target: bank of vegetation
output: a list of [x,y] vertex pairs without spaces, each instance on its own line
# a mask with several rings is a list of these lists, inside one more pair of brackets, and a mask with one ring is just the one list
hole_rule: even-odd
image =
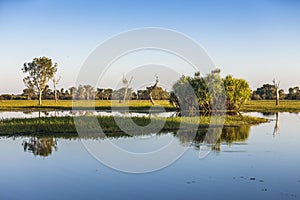
[[[191,127],[196,128],[220,127],[222,124],[217,123],[215,124],[210,122],[219,121],[212,117],[181,117],[159,118],[137,117],[128,118],[124,117],[116,117],[98,116],[96,121],[92,120],[96,118],[89,116],[83,118],[75,116],[76,124],[77,125],[82,128],[88,133],[95,134],[99,133],[99,123],[104,133],[115,133],[124,132],[124,129],[120,129],[120,122],[122,127],[126,129],[125,133],[140,134],[148,134],[156,132],[178,131],[180,124],[182,129],[183,130],[190,131]],[[44,135],[67,134],[75,135],[77,132],[73,117],[43,117],[41,118],[33,118],[11,119],[4,119],[0,120],[0,135]],[[229,116],[227,115],[224,123],[224,127],[236,127],[247,126],[267,122],[267,119],[254,117],[237,115],[235,116]],[[130,120],[131,120],[141,128],[142,132],[134,126],[131,125]],[[147,127],[151,122],[152,126]],[[162,128],[159,127],[160,124],[162,124]],[[117,119],[118,125],[116,122]],[[146,127],[144,130],[143,127]]]

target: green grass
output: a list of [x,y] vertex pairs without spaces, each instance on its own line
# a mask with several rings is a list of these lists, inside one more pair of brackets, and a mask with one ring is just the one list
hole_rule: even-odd
[[300,112],[300,101],[285,100],[280,102],[278,106],[275,105],[275,101],[269,101],[271,100],[265,101],[267,100],[262,100],[260,101],[250,101],[243,105],[241,109],[241,111],[246,112]]
[[[97,110],[111,110],[111,107],[114,107],[115,109],[122,110],[127,109],[128,106],[131,111],[138,110],[136,111],[148,110],[152,105],[150,101],[144,100],[133,100],[128,103],[119,103],[118,101],[104,100],[97,100],[93,101],[81,100],[76,101],[68,100],[61,100],[57,103],[53,100],[43,100],[41,106],[38,106],[38,100],[0,100],[0,110],[6,111],[17,110],[44,110],[46,109],[51,110],[55,109],[64,110],[68,110],[72,109],[73,105],[77,109],[90,109],[94,107]],[[169,111],[174,109],[167,100],[159,100],[154,102],[157,103],[156,107],[160,106],[164,108],[165,110]]]
[[[55,136],[55,134],[67,134],[75,135],[77,132],[74,123],[73,117],[45,117],[41,118],[29,118],[0,120],[0,135],[48,135]],[[127,132],[134,134],[149,134],[146,132],[152,133],[158,131],[164,132],[169,131],[178,131],[180,123],[184,130],[190,130],[191,127],[198,128],[207,128],[210,124],[211,121],[218,121],[218,117],[201,117],[199,118],[191,117],[158,118],[134,117],[132,118],[115,118],[120,119],[121,123]],[[97,125],[98,127],[98,122],[106,133],[114,133],[123,132],[116,123],[113,117],[108,117],[98,116],[97,119],[99,121],[94,123],[91,117],[76,117],[76,122],[85,127],[86,132],[92,134],[98,132]],[[247,126],[267,122],[267,119],[245,116],[227,116],[223,127],[236,127]],[[151,123],[156,122],[152,128],[145,129],[141,129],[131,126],[128,120],[131,119],[140,126],[146,126]],[[164,121],[166,120],[161,130],[157,124],[158,124]],[[218,125],[217,123],[212,125]]]
[[[19,110],[23,111],[46,110],[52,110],[56,109],[63,110],[68,110],[72,109],[73,103],[76,109],[90,109],[94,107],[97,110],[112,110],[111,106],[115,109],[122,110],[127,109],[127,105],[130,111],[145,111],[152,107],[151,101],[143,100],[130,100],[128,106],[126,103],[120,103],[117,101],[103,100],[89,101],[81,100],[77,101],[67,100],[62,100],[57,103],[53,100],[44,100],[42,106],[38,106],[38,101],[32,100],[2,100],[0,103],[0,110],[4,111]],[[300,112],[300,101],[283,100],[285,101],[280,101],[280,105],[278,106],[275,105],[275,101],[249,101],[242,106],[241,111],[246,112]],[[161,101],[156,101],[156,109],[159,106],[163,107],[167,111],[171,111],[176,110],[169,103],[166,99]]]

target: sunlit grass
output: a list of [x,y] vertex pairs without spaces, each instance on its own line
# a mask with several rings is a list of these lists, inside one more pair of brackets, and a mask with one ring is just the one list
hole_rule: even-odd
[[[76,108],[88,109],[86,108],[94,108],[98,110],[110,110],[112,107],[116,109],[127,109],[129,106],[129,110],[147,110],[152,107],[151,101],[143,100],[132,100],[126,103],[120,103],[119,101],[103,100],[88,101],[84,100],[75,101],[69,100],[61,100],[57,103],[53,100],[44,100],[42,106],[38,106],[38,101],[34,100],[2,100],[0,103],[0,110],[25,110],[48,109],[63,109],[65,110],[72,109],[73,103]],[[300,112],[300,101],[283,100],[285,101],[280,101],[279,107],[275,105],[275,101],[249,101],[241,107],[241,111],[246,112]],[[157,100],[155,106],[153,107],[159,109],[159,106],[163,108],[168,111],[175,110],[170,103],[166,100]]]
[[263,100],[265,101],[250,101],[243,105],[241,109],[241,111],[248,112],[300,112],[300,101],[285,100],[280,102],[278,106],[275,105],[275,101],[267,101]]
[[[101,126],[104,132],[122,132],[119,126],[114,119],[119,119],[119,120],[129,133],[137,132],[141,134],[140,130],[144,130],[143,134],[159,131],[178,131],[180,124],[183,129],[200,128],[207,128],[214,117],[202,117],[198,118],[194,117],[183,117],[157,118],[139,117],[127,118],[123,117],[115,118],[111,116],[98,116],[96,123],[93,121],[91,116],[82,118],[76,116],[76,123],[85,128],[90,132],[98,132],[98,122]],[[67,134],[72,134],[77,133],[73,117],[44,117],[40,118],[29,118],[0,120],[0,135],[21,135],[42,134],[51,135],[60,133]],[[238,127],[248,125],[253,125],[266,122],[268,121],[266,119],[247,116],[226,116],[224,127]],[[142,127],[154,122],[154,127],[147,129],[137,129],[128,122],[132,119],[136,125],[137,124]],[[155,125],[155,121],[157,124],[164,123],[162,129]],[[222,124],[211,124],[218,126]]]
[[[53,100],[43,100],[42,105],[38,106],[38,100],[2,100],[0,103],[0,110],[16,110],[33,109],[31,110],[38,109],[72,109],[72,107],[81,108],[94,108],[98,110],[110,110],[112,107],[121,109],[125,109],[129,107],[130,110],[146,110],[153,106],[150,101],[144,100],[132,100],[125,103],[120,103],[119,101],[103,100],[87,101],[89,100],[78,100],[74,101],[70,100],[61,100],[57,103]],[[173,110],[172,106],[170,105],[169,101],[165,100],[159,100],[155,101],[156,105],[154,107],[159,108],[157,107],[162,107],[167,110]]]

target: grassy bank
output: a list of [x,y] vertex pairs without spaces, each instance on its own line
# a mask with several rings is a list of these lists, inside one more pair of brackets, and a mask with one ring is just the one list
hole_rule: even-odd
[[[68,134],[75,134],[77,133],[73,118],[71,117],[46,117],[44,118],[14,119],[4,120],[0,120],[0,135],[30,135],[39,134],[43,135]],[[167,131],[178,131],[180,123],[183,128],[189,130],[191,126],[195,127],[206,128],[209,126],[210,122],[215,120],[217,118],[210,119],[209,117],[191,118],[181,118],[177,117],[173,118],[153,118],[153,119],[141,117],[135,117],[131,118],[118,118],[123,127],[125,127],[126,132],[141,134],[147,134],[147,130],[151,133],[158,131],[166,132]],[[89,131],[86,132],[93,133],[98,132],[97,125],[100,124],[102,129],[107,133],[124,132],[119,127],[113,117],[97,117],[98,122],[94,123],[92,119],[93,118],[85,117],[84,120],[78,116],[75,121],[80,124]],[[246,116],[227,116],[224,125],[226,127],[238,127],[248,125],[253,125],[266,122],[268,121],[265,119]],[[149,128],[145,129],[138,129],[130,124],[130,119],[140,126],[146,126]],[[151,127],[148,127],[150,123],[155,124]],[[158,127],[162,123],[162,129]],[[166,120],[165,123],[162,121]]]
[[[104,100],[88,101],[81,100],[81,101],[62,100],[57,103],[53,100],[44,100],[42,106],[38,106],[38,101],[32,100],[2,100],[0,103],[0,111],[19,111],[50,110],[68,110],[72,109],[73,103],[76,109],[90,109],[94,106],[96,110],[110,110],[113,105],[114,109],[123,110],[128,109],[127,105],[130,111],[147,111],[152,106],[150,101],[144,100],[135,100],[129,101],[129,104],[121,103],[117,101]],[[300,112],[300,101],[285,100],[281,101],[279,106],[275,106],[275,101],[249,101],[242,106],[241,111],[246,112]],[[156,101],[157,105],[162,107],[167,111],[172,111],[175,109],[165,99],[160,101]]]
[[[111,110],[111,107],[121,110],[128,109],[132,111],[139,111],[148,110],[152,105],[150,101],[144,100],[133,100],[128,103],[120,103],[119,101],[103,100],[88,101],[84,100],[73,101],[71,100],[61,100],[57,103],[53,100],[44,100],[41,106],[38,106],[38,100],[2,100],[0,103],[0,111],[12,111],[12,110],[16,111],[21,110],[19,111],[28,110],[32,111],[35,110],[57,110],[55,109],[64,110],[71,110],[73,107],[77,109],[90,109],[94,107],[97,110]],[[164,108],[165,110],[170,111],[174,109],[167,100],[156,100],[156,107],[160,106]]]
[[263,100],[261,101],[250,101],[246,103],[242,106],[241,111],[246,112],[300,112],[300,101],[287,100],[281,101],[280,100],[280,104],[277,106],[275,105],[275,101],[270,101]]

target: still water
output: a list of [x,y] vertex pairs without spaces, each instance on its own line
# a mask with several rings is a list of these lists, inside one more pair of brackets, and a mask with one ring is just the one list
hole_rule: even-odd
[[84,115],[103,116],[116,116],[137,117],[169,117],[173,116],[177,113],[175,112],[161,112],[153,113],[149,114],[149,112],[132,112],[110,111],[101,111],[81,110],[54,110],[50,111],[27,111],[29,112],[23,111],[1,111],[0,114],[0,119],[24,118],[46,117],[51,117],[72,116],[80,116]]
[[[279,113],[279,120],[257,126],[231,129],[224,130],[220,142],[206,158],[202,159],[198,158],[201,137],[191,138],[182,135],[179,137],[172,133],[166,133],[158,135],[130,137],[116,137],[85,139],[100,146],[102,140],[109,140],[125,150],[136,152],[146,152],[161,148],[172,140],[176,140],[179,148],[184,148],[189,145],[189,150],[173,164],[159,171],[143,174],[129,174],[120,172],[103,165],[88,153],[78,138],[66,138],[6,137],[0,138],[0,199],[192,199],[300,199],[300,114]],[[268,118],[275,119],[276,115],[269,115]]]

